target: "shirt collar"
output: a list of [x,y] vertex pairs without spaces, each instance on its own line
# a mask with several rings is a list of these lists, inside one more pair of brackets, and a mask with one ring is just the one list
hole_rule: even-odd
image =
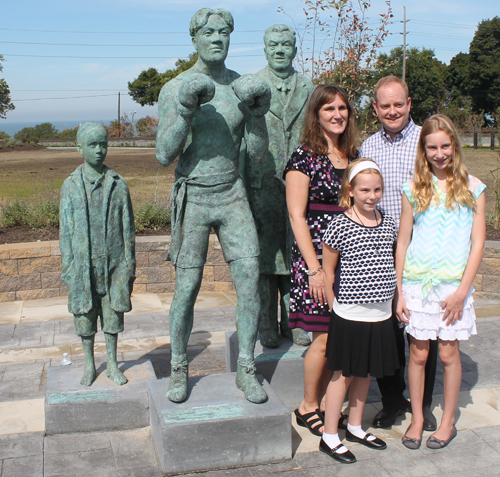
[[404,141],[411,135],[413,131],[416,127],[416,125],[410,117],[409,122],[405,128],[401,131],[395,135],[395,136],[393,141],[390,136],[385,131],[384,127],[382,125],[381,134],[382,138],[386,141],[390,143],[394,143]]

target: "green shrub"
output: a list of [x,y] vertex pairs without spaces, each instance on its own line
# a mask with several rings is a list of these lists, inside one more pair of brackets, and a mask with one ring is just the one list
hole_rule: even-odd
[[159,230],[170,222],[171,218],[171,212],[163,206],[156,202],[151,202],[138,205],[134,208],[135,226],[136,232],[139,232],[145,229]]
[[14,143],[12,139],[11,139],[6,142],[6,146],[10,148],[13,148]]
[[1,220],[3,226],[7,226],[26,225],[33,228],[38,228],[46,226],[53,226],[57,227],[59,223],[59,197],[51,197],[43,200],[33,198],[30,200],[20,200],[16,199],[9,203],[2,206],[2,216]]
[[14,145],[17,146],[22,146],[23,142],[19,140],[18,140],[16,141],[15,141]]

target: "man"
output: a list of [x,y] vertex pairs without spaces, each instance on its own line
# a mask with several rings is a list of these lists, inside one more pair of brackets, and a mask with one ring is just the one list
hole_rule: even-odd
[[236,322],[239,341],[239,353],[236,383],[250,402],[260,403],[268,398],[255,376],[254,351],[258,325],[258,261],[259,249],[256,231],[243,183],[239,175],[239,154],[242,138],[245,138],[251,160],[259,160],[268,147],[264,115],[268,109],[270,92],[265,82],[254,76],[241,77],[225,67],[230,35],[234,24],[232,15],[226,10],[204,8],[195,13],[190,22],[190,34],[199,58],[193,67],[167,83],[162,89],[159,99],[159,124],[156,145],[156,156],[161,165],[167,166],[177,158],[176,179],[172,192],[172,242],[168,257],[176,268],[176,287],[169,318],[171,335],[172,371],[167,396],[173,402],[183,402],[187,397],[188,368],[187,345],[193,322],[194,306],[201,284],[210,231],[214,229],[217,234],[237,292]]
[[[315,87],[309,79],[294,70],[292,63],[297,51],[295,30],[286,25],[273,25],[265,31],[264,40],[265,46],[264,50],[268,65],[257,74],[265,80],[271,89],[271,102],[269,111],[265,115],[267,129],[269,137],[269,150],[261,171],[262,181],[252,183],[247,187],[251,208],[255,219],[260,248],[260,270],[259,287],[261,302],[259,326],[260,343],[267,348],[277,348],[279,344],[279,327],[282,335],[300,345],[306,346],[310,344],[310,340],[306,332],[300,328],[289,330],[288,325],[290,282],[290,264],[293,239],[287,213],[285,185],[282,175],[285,167],[294,149],[298,146],[306,105]],[[281,324],[278,325],[278,304],[281,304]],[[254,166],[256,162],[246,163],[246,172]]]
[[81,337],[85,360],[84,373],[81,381],[82,385],[90,386],[96,377],[94,357],[94,341],[99,315],[105,338],[107,357],[107,376],[118,385],[126,384],[127,380],[118,367],[116,354],[118,333],[124,330],[124,313],[131,310],[130,298],[135,277],[135,227],[128,187],[124,179],[102,163],[106,158],[108,137],[106,129],[100,124],[88,121],[79,127],[77,134],[77,151],[84,156],[84,164],[76,169],[65,181],[61,190],[60,213],[60,246],[62,261],[62,278],[68,289],[68,309],[74,316],[76,334]]
[[[421,127],[416,125],[410,117],[411,101],[406,83],[396,76],[388,76],[379,80],[374,89],[374,109],[382,127],[380,131],[364,141],[360,149],[360,156],[370,158],[377,162],[382,171],[384,179],[384,195],[379,207],[384,212],[394,217],[398,227],[400,218],[402,185],[412,178],[419,135]],[[377,379],[382,398],[383,409],[375,416],[373,423],[374,427],[386,428],[393,425],[397,417],[410,409],[410,405],[403,395],[406,386],[404,378],[405,363],[405,351],[404,328],[399,328],[399,323],[394,314],[393,318],[398,348],[399,359],[401,366],[399,371],[394,375]],[[437,427],[436,420],[430,409],[435,378],[438,349],[437,342],[431,340],[426,372],[424,398],[424,430],[434,431]]]

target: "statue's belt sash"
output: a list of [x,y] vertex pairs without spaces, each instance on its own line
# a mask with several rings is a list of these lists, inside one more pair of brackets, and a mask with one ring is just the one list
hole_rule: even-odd
[[233,170],[232,171],[203,175],[185,177],[183,176],[177,176],[172,190],[171,199],[171,245],[168,253],[166,259],[171,261],[174,266],[176,264],[182,243],[182,226],[187,199],[186,194],[188,185],[203,186],[215,186],[234,182],[239,176],[237,171]]

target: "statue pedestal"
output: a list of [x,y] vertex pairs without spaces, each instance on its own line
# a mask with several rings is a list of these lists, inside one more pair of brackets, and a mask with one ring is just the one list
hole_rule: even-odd
[[269,397],[267,402],[260,404],[254,404],[247,401],[235,384],[236,373],[223,374],[189,378],[189,393],[187,401],[180,403],[172,403],[165,396],[169,378],[148,382],[150,400],[151,430],[163,471],[167,474],[183,473],[267,463],[290,459],[292,455],[291,426],[290,413],[268,384],[264,381],[264,387]]
[[89,387],[79,384],[83,374],[83,367],[72,366],[48,367],[45,400],[45,426],[47,435],[67,433],[122,430],[149,426],[149,403],[147,391],[147,380],[157,379],[150,360],[137,360],[118,363],[119,367],[130,382],[122,386],[118,386],[107,378],[105,364],[99,367],[97,380]]
[[[264,348],[257,339],[254,355],[257,373],[262,375],[270,384],[275,392],[281,399],[290,411],[298,408],[303,398],[304,387],[303,372],[303,360],[308,348],[303,346],[299,346],[288,340],[280,336],[280,346],[275,349]],[[226,332],[225,338],[226,348],[226,367],[228,372],[235,372],[237,368],[237,360],[239,348],[237,332]]]

